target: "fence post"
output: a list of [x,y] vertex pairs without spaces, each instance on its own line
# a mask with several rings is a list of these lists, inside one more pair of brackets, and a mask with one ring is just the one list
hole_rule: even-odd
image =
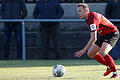
[[85,0],[81,1],[84,3],[85,3]]
[[26,60],[26,51],[25,38],[25,23],[26,22],[22,21],[22,47],[23,45],[22,50],[23,60]]

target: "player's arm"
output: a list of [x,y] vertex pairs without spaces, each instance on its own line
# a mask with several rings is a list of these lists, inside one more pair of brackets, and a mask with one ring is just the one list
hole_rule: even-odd
[[84,48],[83,50],[86,52],[97,39],[97,31],[93,31],[95,32],[91,32],[91,36],[90,39],[87,44]]
[[96,40],[97,38],[97,31],[92,32],[90,34],[91,36],[87,44],[82,50],[78,51],[75,53],[75,57],[79,57],[83,55],[85,52],[86,54],[86,52],[92,45]]

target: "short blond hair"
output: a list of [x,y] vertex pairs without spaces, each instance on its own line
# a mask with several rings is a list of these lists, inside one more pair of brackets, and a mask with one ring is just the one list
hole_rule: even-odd
[[78,7],[82,6],[84,9],[89,10],[89,8],[87,4],[83,3],[80,3],[76,6]]

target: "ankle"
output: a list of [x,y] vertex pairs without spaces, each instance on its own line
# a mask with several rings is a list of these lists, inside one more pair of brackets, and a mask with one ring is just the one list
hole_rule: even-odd
[[114,72],[112,73],[118,75],[120,74],[116,71]]

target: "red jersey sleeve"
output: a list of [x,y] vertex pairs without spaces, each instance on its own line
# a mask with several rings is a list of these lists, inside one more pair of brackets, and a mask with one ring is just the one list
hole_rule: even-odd
[[102,36],[104,36],[110,33],[114,32],[118,30],[116,26],[115,26],[106,18],[101,14],[94,12],[89,12],[88,15],[88,20],[86,22],[89,26],[91,30],[92,31],[96,31]]
[[88,20],[87,24],[89,25],[91,32],[98,30],[96,29],[98,28],[100,27],[98,27],[101,21],[102,15],[98,13],[93,12],[95,13],[91,12],[89,12],[88,16]]

